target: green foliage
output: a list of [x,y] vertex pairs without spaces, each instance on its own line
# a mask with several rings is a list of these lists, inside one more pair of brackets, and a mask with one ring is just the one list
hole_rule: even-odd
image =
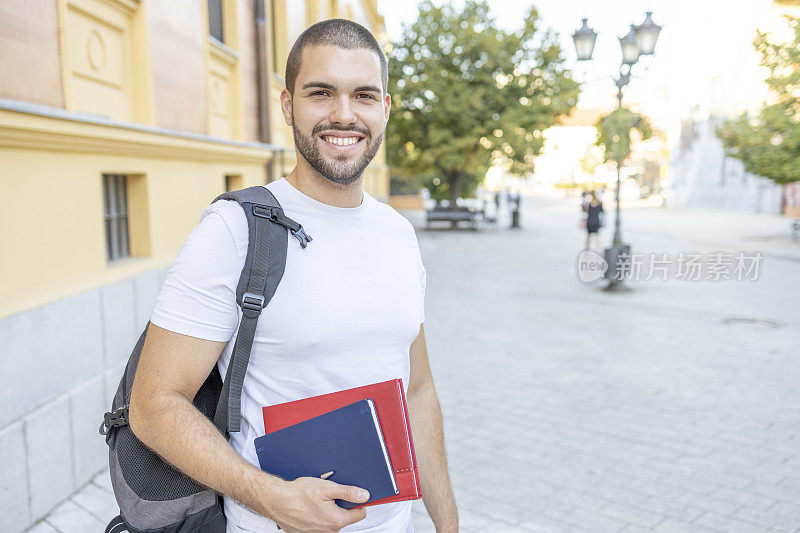
[[420,186],[417,179],[398,173],[391,173],[390,178],[390,195],[417,195],[420,191]]
[[723,143],[729,156],[742,160],[747,171],[770,179],[781,185],[800,180],[800,18],[787,17],[795,35],[791,43],[772,42],[766,34],[759,32],[754,42],[755,49],[761,54],[761,64],[769,69],[770,74],[766,81],[772,97],[772,103],[764,106],[752,117],[745,114],[724,123],[718,128],[716,133]]
[[636,128],[645,140],[652,136],[652,128],[647,118],[639,115],[625,107],[619,107],[599,120],[596,126],[598,130],[598,136],[596,144],[604,148],[604,162],[614,161],[619,168],[622,163],[631,153],[631,130]]
[[494,161],[509,161],[511,172],[520,173],[533,170],[533,163],[543,144],[542,131],[553,124],[559,115],[570,112],[576,102],[579,88],[563,65],[564,59],[556,37],[551,31],[540,29],[538,12],[532,6],[519,31],[509,32],[497,28],[485,0],[466,0],[462,7],[448,3],[438,7],[426,0],[419,5],[419,18],[404,30],[404,35],[389,54],[389,92],[392,98],[392,113],[387,128],[388,164],[417,177],[436,175],[445,178],[451,202],[464,193],[471,193],[478,182],[474,177],[483,176]]
[[599,154],[595,153],[595,149],[591,146],[588,145],[583,157],[579,161],[580,166],[583,171],[590,174],[594,174],[598,166],[603,162],[602,158]]
[[[451,205],[455,205],[451,191],[451,183],[444,177],[436,175],[427,175],[419,178],[420,185],[428,189],[432,199],[438,203],[444,200],[450,201]],[[461,183],[461,194],[455,197],[468,197],[472,196],[482,180],[482,176],[472,173],[468,173],[463,176]]]

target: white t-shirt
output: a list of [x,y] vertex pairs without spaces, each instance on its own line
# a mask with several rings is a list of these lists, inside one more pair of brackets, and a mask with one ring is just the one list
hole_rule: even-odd
[[[397,378],[409,385],[409,349],[424,319],[425,273],[412,225],[390,207],[365,194],[360,207],[341,208],[323,204],[301,193],[284,179],[266,185],[282,205],[286,215],[300,223],[313,240],[304,250],[290,234],[285,272],[276,293],[259,318],[242,393],[242,431],[231,434],[230,445],[249,462],[258,466],[253,440],[265,433],[261,407]],[[234,201],[218,201],[206,208],[199,223],[187,238],[167,275],[152,314],[151,322],[164,329],[203,339],[228,342],[217,364],[224,379],[242,312],[234,299],[248,244],[248,227],[242,208]],[[367,518],[341,531],[351,532],[392,533],[413,531],[410,501],[367,507]],[[229,533],[276,531],[275,523],[252,512],[231,498],[224,498]]]

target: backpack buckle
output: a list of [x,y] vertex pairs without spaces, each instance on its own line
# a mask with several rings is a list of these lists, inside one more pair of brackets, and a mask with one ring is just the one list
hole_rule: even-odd
[[281,208],[257,205],[253,205],[252,211],[255,216],[267,219],[274,223],[284,227],[289,230],[294,237],[298,240],[302,248],[306,248],[307,244],[313,240],[311,236],[307,234],[301,224],[286,216]]
[[306,248],[308,243],[313,240],[307,233],[306,235],[304,228],[300,225],[299,229],[291,231],[292,235],[297,238],[302,248]]
[[277,221],[276,208],[269,206],[265,206],[256,204],[252,206],[252,211],[254,215],[262,218],[266,218],[274,222]]
[[243,294],[241,306],[243,310],[249,311],[253,311],[256,313],[256,317],[260,313],[264,305],[265,297],[261,295],[249,292]]
[[127,405],[123,406],[114,411],[105,413],[103,422],[100,427],[100,434],[106,435],[111,429],[128,425],[128,415],[129,409]]

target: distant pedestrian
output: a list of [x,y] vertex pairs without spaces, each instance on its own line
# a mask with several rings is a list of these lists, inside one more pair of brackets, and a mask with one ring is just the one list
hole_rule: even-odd
[[589,250],[591,237],[594,236],[598,251],[600,247],[598,232],[603,223],[603,219],[605,215],[602,204],[594,191],[590,191],[588,196],[589,201],[583,205],[583,210],[586,214],[586,225],[587,235],[585,249]]
[[580,207],[582,214],[579,224],[579,228],[583,230],[586,229],[586,219],[587,217],[586,212],[590,197],[586,190],[582,190],[580,200]]
[[509,208],[511,211],[511,220],[512,218],[511,228],[515,229],[520,228],[520,209],[521,195],[519,191],[514,193],[508,193]]

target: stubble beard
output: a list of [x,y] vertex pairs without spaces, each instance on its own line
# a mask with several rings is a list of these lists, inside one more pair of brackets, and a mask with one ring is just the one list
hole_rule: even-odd
[[[358,180],[379,149],[384,135],[383,130],[374,140],[368,130],[360,128],[339,128],[329,125],[325,126],[319,125],[313,129],[310,137],[302,133],[294,124],[292,119],[292,126],[294,141],[300,155],[308,162],[311,167],[328,180],[337,184],[347,186]],[[319,143],[327,142],[316,136],[319,132],[332,130],[354,132],[365,135],[361,142],[366,143],[363,153],[359,158],[351,163],[347,163],[348,156],[343,154],[332,160],[322,155]]]

